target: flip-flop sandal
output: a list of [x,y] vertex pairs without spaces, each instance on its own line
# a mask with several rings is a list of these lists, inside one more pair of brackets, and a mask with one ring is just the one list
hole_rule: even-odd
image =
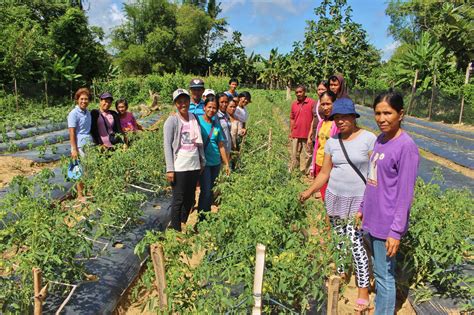
[[361,314],[369,310],[370,310],[370,301],[365,299],[358,298],[356,301],[356,305],[354,309],[357,312],[361,313]]

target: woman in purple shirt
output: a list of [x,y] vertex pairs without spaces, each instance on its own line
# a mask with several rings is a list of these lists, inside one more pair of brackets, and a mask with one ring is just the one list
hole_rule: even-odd
[[401,129],[401,124],[404,114],[402,97],[399,93],[388,92],[378,95],[374,102],[374,109],[375,119],[382,133],[377,138],[370,160],[369,173],[362,206],[357,218],[362,219],[362,227],[369,235],[372,249],[374,274],[376,283],[375,314],[394,314],[396,298],[395,273],[396,254],[399,248],[400,240],[407,231],[409,214],[414,192],[419,160],[418,148],[409,135]]

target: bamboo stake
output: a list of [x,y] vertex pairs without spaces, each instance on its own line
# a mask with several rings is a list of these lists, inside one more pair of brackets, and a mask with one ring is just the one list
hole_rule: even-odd
[[[470,68],[474,67],[472,62],[470,62],[467,67],[466,69],[466,73],[464,86],[466,86],[468,84],[470,75]],[[462,119],[464,107],[464,92],[463,90],[461,101],[461,105],[459,119],[458,123],[460,124],[462,123]]]
[[327,312],[328,315],[337,315],[338,313],[339,288],[340,286],[341,277],[336,275],[332,275],[329,279],[328,288]]
[[255,265],[254,284],[253,290],[254,300],[254,306],[252,310],[252,315],[260,315],[262,307],[262,294],[263,278],[265,258],[265,246],[261,244],[257,244],[256,249],[256,261]]
[[166,283],[164,261],[164,253],[162,245],[158,243],[150,245],[151,256],[156,278],[156,284],[158,291],[160,306],[160,308],[166,308],[168,304],[167,304]]
[[272,128],[269,129],[268,143],[268,147],[267,151],[271,150],[272,142]]
[[414,96],[416,91],[416,83],[418,78],[419,70],[416,70],[413,82],[411,94],[411,97],[408,108],[407,109],[407,116],[412,108],[414,100]]
[[435,97],[436,85],[436,74],[437,73],[433,74],[433,79],[432,90],[430,102],[429,107],[428,116],[428,120],[431,120],[432,110],[432,106],[434,102]]
[[35,267],[35,268],[32,269],[33,274],[34,290],[34,315],[41,315],[42,313],[42,308],[41,289],[42,291],[41,282],[41,273],[42,275],[41,269]]

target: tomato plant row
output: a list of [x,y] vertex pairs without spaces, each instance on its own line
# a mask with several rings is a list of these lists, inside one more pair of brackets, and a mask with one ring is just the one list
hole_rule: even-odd
[[81,160],[85,173],[82,179],[91,198],[83,208],[68,208],[65,204],[51,199],[50,195],[54,187],[49,184],[48,179],[53,176],[51,170],[44,170],[38,175],[30,179],[23,177],[16,177],[10,186],[10,192],[0,202],[0,217],[3,226],[0,232],[0,308],[4,313],[13,312],[24,313],[31,309],[33,284],[31,271],[33,267],[38,267],[43,271],[44,281],[56,281],[71,283],[84,280],[87,272],[83,266],[84,259],[92,255],[92,239],[110,236],[118,232],[116,228],[128,221],[127,229],[134,226],[141,214],[140,205],[147,197],[144,193],[136,190],[131,185],[142,186],[146,183],[151,190],[161,193],[164,182],[163,169],[162,136],[155,132],[144,132],[131,137],[134,144],[127,149],[118,148],[113,152],[102,153],[95,146],[88,149],[86,157]]
[[[287,133],[284,129],[282,118],[286,102],[280,100],[274,103],[272,92],[255,91],[252,103],[249,107],[251,120],[248,126],[249,133],[243,145],[237,168],[229,177],[221,176],[216,190],[219,194],[219,212],[208,215],[207,220],[198,224],[198,235],[189,229],[182,233],[168,230],[164,233],[150,231],[136,249],[137,253],[145,251],[148,245],[160,241],[164,246],[166,265],[167,288],[169,311],[180,313],[196,312],[215,313],[248,309],[252,302],[252,293],[255,247],[258,242],[266,245],[266,269],[264,277],[264,296],[279,301],[298,312],[306,312],[311,307],[321,307],[325,299],[324,282],[331,270],[330,263],[337,259],[333,244],[323,232],[325,224],[322,206],[302,205],[296,197],[303,187],[299,175],[288,173]],[[152,289],[153,269],[150,265],[140,284],[147,289]],[[319,236],[308,236],[310,228],[321,232]],[[266,311],[278,311],[278,307],[265,304]],[[156,308],[157,303],[152,298],[147,302],[150,308]],[[203,255],[198,264],[189,262]],[[139,287],[134,294],[138,298]]]

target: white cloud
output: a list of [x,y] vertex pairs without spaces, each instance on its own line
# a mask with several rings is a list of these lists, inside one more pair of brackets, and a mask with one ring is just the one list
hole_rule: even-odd
[[268,43],[270,39],[266,36],[262,35],[250,34],[244,34],[246,35],[242,35],[242,43],[248,52],[249,51],[258,46],[262,44],[264,44]]
[[390,58],[394,52],[401,44],[399,41],[393,41],[393,42],[386,45],[385,46],[382,50],[382,60],[386,60],[390,59]]
[[221,5],[220,6],[222,10],[222,13],[225,14],[230,11],[234,8],[239,5],[245,5],[246,1],[247,0],[223,0],[225,1],[221,1]]
[[297,14],[298,12],[297,6],[295,5],[294,0],[251,0],[258,14],[269,14],[267,13],[274,14],[278,17],[283,16],[288,13],[293,14]]
[[[89,1],[89,7],[85,10],[89,20],[90,25],[101,26],[104,31],[107,38],[110,34],[112,29],[117,26],[123,23],[126,19],[126,18],[123,12],[116,3],[112,0],[97,0],[93,1]],[[106,45],[110,40],[105,40]]]

